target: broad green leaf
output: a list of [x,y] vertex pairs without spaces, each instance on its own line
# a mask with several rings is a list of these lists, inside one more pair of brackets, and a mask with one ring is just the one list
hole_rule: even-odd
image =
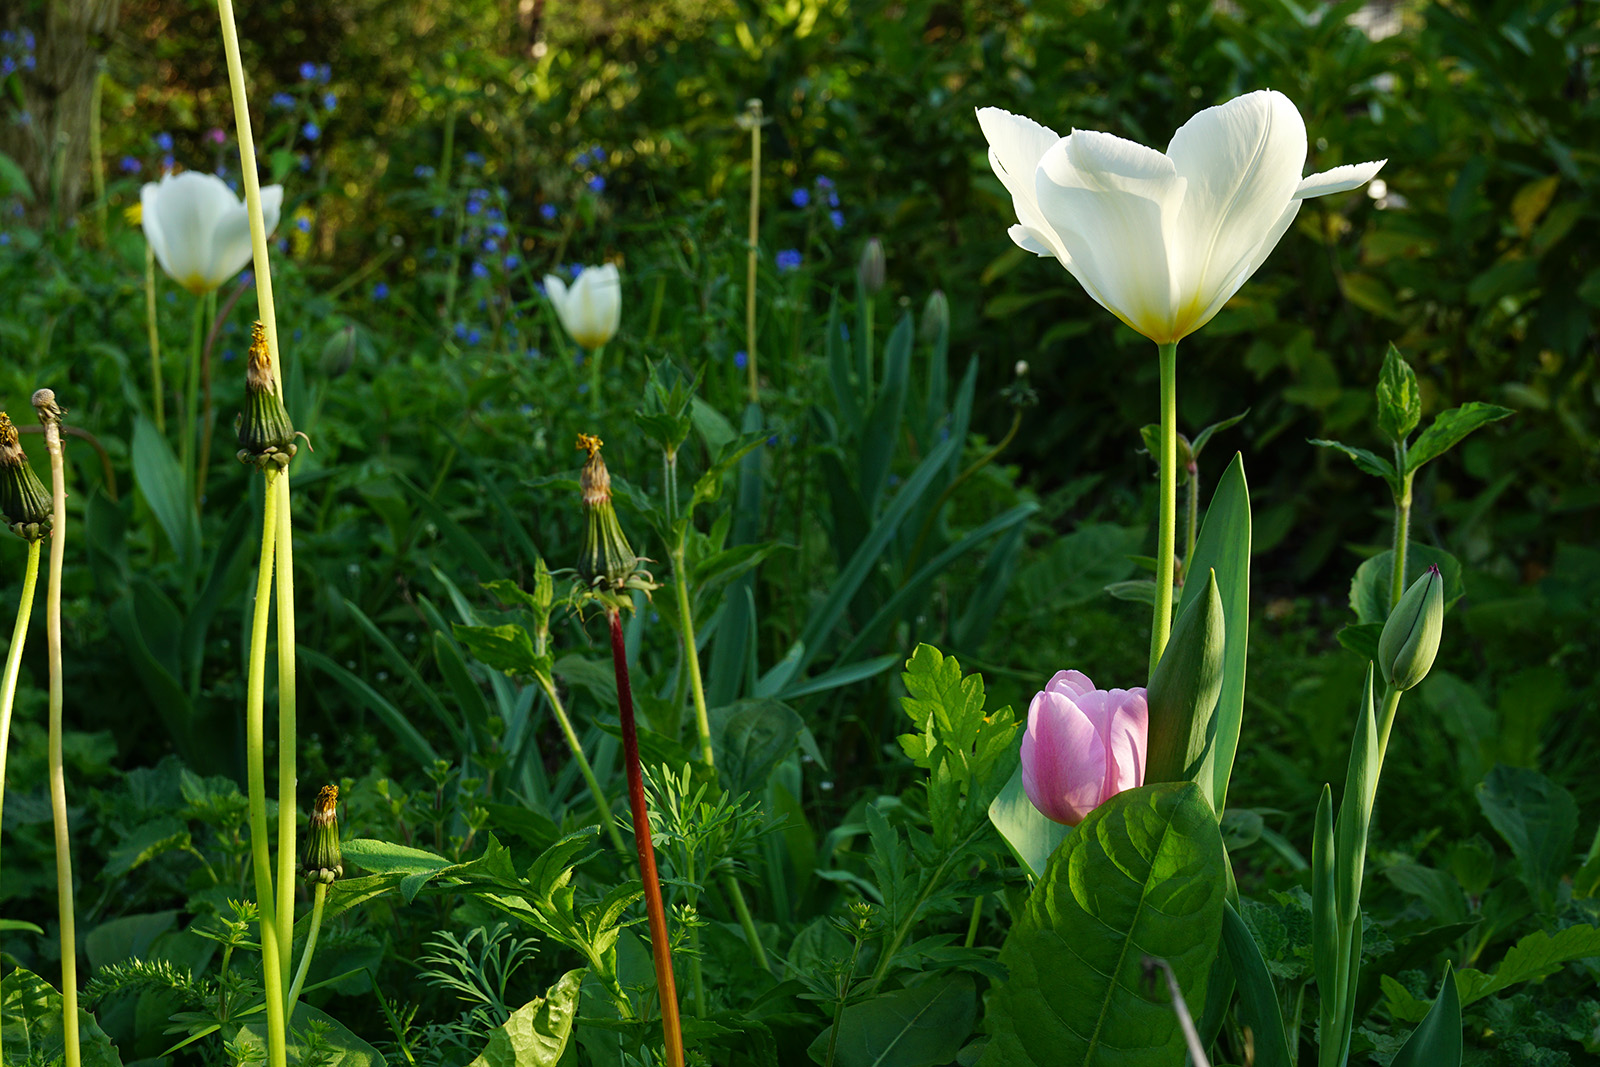
[[167,816],[142,825],[121,841],[110,852],[104,871],[106,877],[120,877],[164,853],[190,845],[190,834],[186,823],[174,817]]
[[847,1007],[840,1017],[837,1042],[832,1042],[833,1026],[826,1027],[809,1046],[808,1054],[816,1063],[825,1063],[830,1042],[834,1044],[834,1063],[839,1067],[939,1067],[952,1062],[975,1025],[978,1005],[975,984],[970,975],[959,973],[874,997]]
[[567,972],[541,997],[534,999],[513,1013],[505,1023],[491,1032],[487,1047],[468,1067],[555,1067],[567,1047],[577,1011],[582,980],[586,972],[580,969]]
[[1391,342],[1385,355],[1376,391],[1379,427],[1392,442],[1404,441],[1420,422],[1422,410],[1421,398],[1416,374]]
[[[296,1005],[290,1025],[290,1037],[287,1043],[289,1063],[308,1063],[310,1050],[305,1045],[304,1038],[315,1024],[320,1036],[320,1041],[326,1052],[315,1060],[323,1067],[386,1067],[382,1053],[325,1012],[302,1002]],[[237,1039],[240,1043],[261,1048],[260,1056],[265,1063],[266,1021],[257,1015],[250,1022],[240,1026]]]
[[490,626],[467,626],[453,622],[452,631],[457,640],[478,660],[487,666],[507,673],[530,675],[551,669],[550,657],[537,655],[531,634],[525,627],[513,623]]
[[1232,427],[1247,417],[1251,411],[1247,408],[1243,413],[1208,425],[1197,434],[1192,444],[1191,449],[1193,456],[1198,460],[1207,444],[1214,435]]
[[1199,587],[1203,592],[1190,598],[1173,625],[1170,639],[1148,682],[1149,731],[1145,782],[1197,781],[1207,802],[1211,804],[1214,779],[1211,771],[1216,727],[1215,712],[1222,685],[1225,626],[1221,601],[1214,572],[1208,570],[1203,585],[1193,575],[1186,587]]
[[1466,436],[1483,426],[1515,414],[1514,410],[1496,405],[1478,402],[1470,402],[1459,407],[1441,412],[1408,450],[1406,455],[1407,473],[1413,472],[1426,463],[1447,451]]
[[1349,457],[1362,471],[1384,479],[1396,492],[1399,488],[1399,482],[1394,465],[1389,461],[1378,456],[1371,451],[1346,445],[1340,442],[1324,439],[1308,439],[1308,443],[1317,446],[1336,449]]
[[[1241,730],[1247,671],[1252,523],[1248,488],[1241,455],[1237,452],[1215,488],[1191,559],[1184,565],[1189,576],[1214,572],[1223,612],[1224,636],[1221,692],[1216,703],[1212,765],[1213,781],[1208,797],[1219,815],[1223,812]],[[1202,583],[1187,581],[1177,604],[1180,613],[1203,588]]]
[[987,1024],[993,1036],[980,1062],[981,1067],[1169,1067],[1183,1060],[1184,1040],[1164,982],[1152,990],[1143,977],[1143,957],[1153,956],[1169,962],[1193,1014],[1205,1003],[1207,977],[1219,947],[1227,880],[1225,854],[1215,816],[1195,783],[1167,783],[1124,791],[1094,810],[1052,859],[1008,935],[999,958],[1012,977],[990,993]]
[[[1393,551],[1387,550],[1365,560],[1358,568],[1350,585],[1349,604],[1360,625],[1373,624],[1381,624],[1387,619],[1390,609],[1391,580],[1393,571]],[[1447,611],[1464,593],[1461,564],[1452,554],[1431,546],[1412,542],[1407,547],[1404,587],[1409,587],[1431,565],[1439,567],[1444,581],[1444,594]]]
[[1450,964],[1447,962],[1440,994],[1426,1017],[1414,1031],[1391,1063],[1391,1067],[1460,1067],[1463,1055],[1463,1027],[1460,1000]]
[[1275,987],[1260,950],[1246,925],[1231,905],[1225,903],[1222,932],[1223,946],[1229,957],[1239,993],[1239,1021],[1250,1028],[1254,1036],[1255,1067],[1291,1067],[1291,1059]]
[[1578,808],[1572,796],[1564,787],[1533,770],[1497,765],[1475,792],[1485,817],[1510,847],[1518,863],[1520,878],[1545,909],[1553,903],[1558,885],[1572,855],[1578,824]]
[[[8,1064],[59,1064],[65,1054],[62,995],[43,979],[22,967],[15,967],[0,979],[0,1030]],[[77,1013],[82,1067],[122,1067],[118,1051],[92,1014],[81,1008]]]
[[988,808],[988,817],[1032,880],[1041,877],[1058,846],[1072,833],[1072,829],[1049,819],[1039,812],[1027,797],[1023,786],[1021,769],[1019,765]]
[[742,793],[762,795],[773,768],[797,746],[799,734],[805,724],[799,714],[786,704],[773,699],[751,699],[711,710],[708,714],[714,746],[717,772],[727,790],[735,796]]
[[1383,623],[1373,622],[1369,623],[1346,624],[1337,634],[1336,638],[1341,646],[1355,653],[1363,660],[1376,661],[1379,640],[1383,629]]
[[42,936],[45,932],[42,928],[33,923],[23,920],[0,918],[0,932],[11,931],[22,931]]
[[167,442],[151,421],[141,415],[136,420],[131,445],[131,456],[135,483],[146,501],[186,573],[190,573],[198,566],[201,539],[199,517],[178,461]]
[[14,196],[19,198],[24,202],[31,202],[33,194],[24,169],[6,154],[0,151],[0,197],[8,198]]
[[1547,977],[1572,961],[1600,955],[1600,925],[1572,925],[1552,935],[1538,930],[1523,937],[1506,954],[1494,971],[1490,974],[1467,968],[1457,973],[1455,982],[1463,1007],[1520,983]]
[[423,850],[379,840],[358,838],[343,842],[342,849],[344,860],[374,874],[435,872],[451,865],[451,861],[444,857]]
[[1146,604],[1153,606],[1156,600],[1156,585],[1153,580],[1143,579],[1136,579],[1112,583],[1104,587],[1104,591],[1116,599]]

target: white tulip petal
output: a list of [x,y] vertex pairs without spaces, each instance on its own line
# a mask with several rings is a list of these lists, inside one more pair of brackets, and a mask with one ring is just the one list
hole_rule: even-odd
[[977,116],[983,132],[990,145],[989,160],[993,170],[1012,197],[1019,222],[1047,252],[1039,252],[1013,237],[1020,246],[1041,255],[1052,255],[1065,259],[1064,247],[1039,207],[1035,186],[1035,173],[1044,154],[1061,139],[1053,130],[1023,116],[1018,116],[998,108],[978,109]]
[[607,343],[614,335],[620,322],[620,275],[614,263],[599,267],[582,269],[570,288],[552,274],[545,277],[546,291],[564,328],[579,345],[592,351]]
[[1240,266],[1250,261],[1292,199],[1304,162],[1307,146],[1304,124],[1293,104],[1280,93],[1260,90],[1198,113],[1176,132],[1167,151],[1176,169],[1189,180],[1180,216],[1173,257],[1178,292],[1185,294],[1177,311],[1177,325],[1184,334],[1193,331],[1201,314],[1235,279]]
[[158,206],[159,184],[154,182],[144,184],[141,190],[141,217],[142,227],[154,256],[164,271],[170,276],[172,271],[168,261],[166,240],[161,224]]
[[1240,264],[1229,279],[1221,286],[1188,327],[1189,333],[1207,324],[1253,275],[1274,249],[1296,217],[1301,206],[1301,200],[1291,200],[1266,236],[1259,242],[1249,258]]
[[[219,222],[214,237],[215,250],[213,287],[221,285],[251,263],[253,256],[253,247],[249,224],[249,212],[244,202],[237,202]],[[283,193],[282,186],[272,185],[261,189],[261,202],[265,232],[269,237],[279,223]]]
[[1066,265],[1096,300],[1138,331],[1161,341],[1170,329],[1174,297],[1167,247],[1175,217],[1184,197],[1185,182],[1164,155],[1130,141],[1093,131],[1076,131],[1049,150],[1041,161],[1035,185],[1041,209],[1071,258]]
[[1301,180],[1294,192],[1294,197],[1302,200],[1334,193],[1354,190],[1368,183],[1386,163],[1386,159],[1377,161],[1345,165],[1323,172],[1308,176]]
[[244,227],[245,258],[229,270],[226,266],[237,258],[238,228],[245,218],[243,204],[220,178],[213,175],[190,171],[177,175],[167,174],[160,182],[141,191],[141,205],[147,236],[164,270],[181,285],[198,295],[215,289],[248,260],[248,227]]
[[1018,224],[1009,228],[1008,234],[1017,246],[1040,257],[1059,258],[1056,251],[1047,242],[1045,235],[1034,229]]

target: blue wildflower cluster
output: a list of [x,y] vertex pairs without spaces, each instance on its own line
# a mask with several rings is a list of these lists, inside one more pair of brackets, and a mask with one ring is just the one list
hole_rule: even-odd
[[794,188],[789,195],[790,204],[800,209],[827,206],[827,219],[834,230],[842,230],[845,222],[840,206],[840,199],[834,182],[826,176],[818,176],[813,183],[814,189],[802,186]]
[[787,273],[797,270],[801,266],[803,258],[799,250],[795,249],[786,249],[778,252],[776,256],[776,263],[779,273]]
[[24,28],[18,31],[6,31],[0,34],[0,81],[19,71],[33,71],[36,67],[36,38],[31,30]]
[[315,64],[308,61],[300,63],[299,74],[302,81],[327,84],[331,78],[331,67],[326,64]]
[[[606,161],[607,155],[604,149],[599,146],[594,146],[579,153],[574,162],[575,168],[581,171],[597,167]],[[585,180],[585,186],[591,192],[597,194],[603,193],[607,184],[605,177],[598,173],[591,173]]]

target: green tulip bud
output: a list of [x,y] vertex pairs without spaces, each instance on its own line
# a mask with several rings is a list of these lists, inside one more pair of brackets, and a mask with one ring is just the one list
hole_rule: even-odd
[[1437,566],[1430,566],[1405,593],[1391,613],[1383,628],[1378,644],[1378,664],[1388,685],[1398,691],[1410,690],[1424,679],[1431,668],[1440,644],[1445,607],[1442,575]]
[[355,325],[347,324],[334,332],[324,344],[321,355],[321,368],[323,376],[328,380],[336,379],[350,370],[354,363],[357,347]]
[[933,344],[949,330],[950,310],[948,300],[942,290],[936,289],[928,297],[922,312],[919,324],[919,338],[926,344]]
[[862,252],[858,265],[858,279],[862,288],[869,296],[877,293],[884,287],[886,276],[886,260],[883,246],[880,240],[875,237],[868,241]]
[[343,872],[337,809],[339,790],[337,786],[329,784],[320,789],[309,823],[308,844],[304,868],[306,876],[311,881],[329,885],[341,877]]
[[31,541],[39,541],[50,531],[53,521],[52,499],[29,463],[20,443],[18,432],[6,413],[0,411],[0,519],[22,538]]

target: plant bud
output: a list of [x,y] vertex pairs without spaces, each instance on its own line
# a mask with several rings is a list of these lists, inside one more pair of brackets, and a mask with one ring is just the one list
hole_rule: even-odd
[[586,530],[577,567],[578,574],[584,583],[598,591],[616,592],[625,587],[638,571],[639,558],[634,553],[620,527],[612,502],[609,474],[600,453],[603,443],[596,435],[580,434],[576,447],[589,453],[580,478],[583,508],[586,518]]
[[240,461],[265,469],[270,463],[285,469],[298,448],[293,440],[296,433],[282,402],[272,364],[272,358],[262,323],[257,321],[253,327],[247,365],[247,411],[236,425]]
[[30,541],[38,541],[50,532],[53,520],[52,498],[29,463],[20,443],[18,432],[6,413],[0,411],[0,517],[19,536]]
[[934,344],[940,336],[947,333],[950,320],[950,312],[948,300],[942,290],[936,289],[928,298],[923,309],[919,324],[919,337],[926,344]]
[[886,279],[886,263],[884,249],[880,240],[875,237],[869,240],[863,250],[858,265],[858,280],[865,293],[870,296],[882,290]]
[[320,789],[309,821],[308,842],[304,868],[308,880],[326,885],[333,884],[343,873],[337,810],[339,791],[338,786],[329,784]]
[[1430,566],[1404,594],[1389,616],[1379,637],[1378,664],[1388,685],[1399,691],[1411,689],[1423,680],[1431,668],[1440,644],[1445,607],[1442,575],[1437,566]]
[[334,332],[324,344],[321,355],[321,367],[324,377],[328,379],[336,379],[349,371],[354,362],[356,351],[356,327],[352,324],[348,324]]

